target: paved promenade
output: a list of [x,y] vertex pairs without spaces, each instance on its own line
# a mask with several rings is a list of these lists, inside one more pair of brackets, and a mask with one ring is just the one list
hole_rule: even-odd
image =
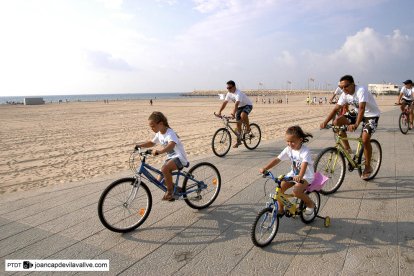
[[[110,182],[128,173],[114,175],[106,179],[64,184],[32,191],[0,195],[0,275],[12,275],[4,271],[5,259],[110,259],[110,275],[225,275],[362,275],[414,275],[414,185],[413,176],[414,130],[402,136],[397,125],[398,112],[397,108],[393,111],[382,114],[380,126],[374,137],[382,143],[383,160],[379,175],[369,183],[360,179],[357,172],[347,173],[343,184],[336,194],[322,197],[321,215],[331,216],[331,227],[325,228],[322,220],[317,219],[310,225],[303,224],[300,219],[282,218],[277,236],[271,244],[264,249],[254,247],[250,239],[249,230],[257,213],[266,203],[263,190],[264,179],[259,176],[257,169],[281,151],[285,144],[282,140],[264,143],[252,152],[244,148],[233,150],[224,158],[210,156],[201,160],[214,163],[222,174],[222,189],[216,201],[208,209],[199,211],[190,208],[182,201],[172,202],[161,202],[162,193],[150,186],[153,196],[153,209],[147,221],[134,232],[127,234],[113,233],[102,226],[97,216],[97,202],[102,191]],[[308,145],[316,155],[324,147],[334,144],[332,132],[328,130],[313,131],[315,137]],[[277,174],[287,172],[287,163],[273,169]],[[77,274],[62,271],[60,274]]]

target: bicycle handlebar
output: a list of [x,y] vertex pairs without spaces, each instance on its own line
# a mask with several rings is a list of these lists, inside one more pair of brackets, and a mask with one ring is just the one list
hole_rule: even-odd
[[[152,155],[153,151],[152,149],[148,149],[144,151],[140,148],[142,147],[135,146],[134,151],[138,151],[139,155],[142,156]],[[155,154],[157,155],[160,153]]]
[[219,115],[214,112],[214,115],[219,118],[221,119],[225,119],[228,120],[234,119],[234,117],[233,116]]
[[[277,178],[269,171],[264,171],[262,175],[263,178],[267,178],[267,177],[273,180],[277,183],[279,183],[283,181],[293,181],[293,177],[282,175]],[[300,182],[300,183],[304,183],[302,179]]]
[[[405,106],[414,105],[414,101],[412,101],[409,105],[405,104],[407,105]],[[396,105],[401,105],[404,103],[399,102],[401,103],[393,103]]]
[[347,126],[345,125],[340,126],[336,126],[331,124],[327,124],[325,128],[326,129],[340,130],[345,131],[347,130]]

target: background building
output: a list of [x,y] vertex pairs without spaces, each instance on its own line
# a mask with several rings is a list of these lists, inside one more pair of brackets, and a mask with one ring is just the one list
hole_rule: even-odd
[[389,84],[368,84],[368,90],[378,95],[397,94],[399,94],[400,88],[401,87],[395,84],[387,83]]

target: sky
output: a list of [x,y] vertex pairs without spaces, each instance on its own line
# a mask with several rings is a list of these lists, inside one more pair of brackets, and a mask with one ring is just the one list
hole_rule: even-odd
[[356,83],[363,85],[370,83],[394,83],[400,85],[405,79],[414,79],[414,1],[409,0],[232,0],[7,0],[0,0],[0,96],[13,96],[115,93],[189,92],[206,89],[225,89],[227,80],[234,80],[240,89],[301,89],[314,88],[334,90],[340,77],[346,74],[353,75]]

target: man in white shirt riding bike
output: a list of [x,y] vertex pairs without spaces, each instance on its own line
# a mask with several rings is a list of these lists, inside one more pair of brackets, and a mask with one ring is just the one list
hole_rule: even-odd
[[230,114],[237,119],[237,132],[238,130],[237,140],[236,144],[232,147],[237,148],[241,143],[241,137],[242,123],[246,124],[246,131],[250,133],[250,127],[248,115],[251,111],[253,107],[251,101],[244,93],[237,89],[234,81],[231,80],[227,82],[227,88],[228,92],[217,115],[221,117],[221,112],[223,111],[227,104],[229,100],[231,100],[236,103],[233,110]]

